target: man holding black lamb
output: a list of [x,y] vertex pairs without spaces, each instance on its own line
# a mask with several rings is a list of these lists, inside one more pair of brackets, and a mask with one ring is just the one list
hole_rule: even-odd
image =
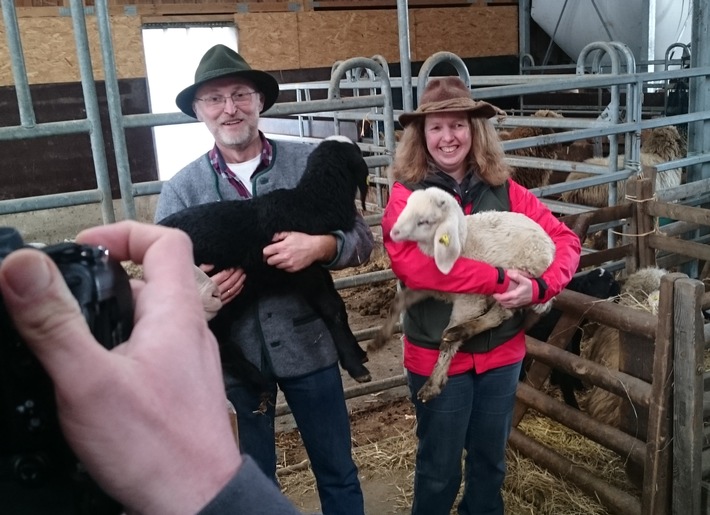
[[[292,411],[312,465],[324,514],[364,514],[364,505],[356,467],[351,456],[351,434],[335,345],[321,318],[316,316],[305,298],[294,292],[270,293],[264,290],[250,308],[235,314],[231,324],[232,345],[239,345],[242,352],[268,379],[271,397],[275,398],[277,387],[281,389]],[[281,188],[293,188],[298,182],[314,146],[306,143],[268,140],[258,128],[260,114],[272,106],[280,93],[278,83],[269,73],[252,69],[238,53],[223,45],[216,45],[206,52],[196,70],[194,83],[178,94],[175,102],[181,111],[203,122],[215,139],[215,147],[188,165],[163,185],[155,215],[156,222],[190,206],[223,200],[243,200]],[[333,270],[363,264],[369,257],[373,244],[372,232],[360,215],[355,228],[347,232],[317,235],[294,232],[276,234],[273,243],[264,248],[264,258],[268,264],[289,272],[299,271],[315,263]],[[260,410],[261,395],[225,372],[226,395],[236,408],[241,450],[253,457],[265,473],[276,481],[274,405],[270,404],[264,414]],[[243,269],[227,269],[215,273],[212,278],[219,288],[223,304],[229,303],[241,292],[246,278]],[[209,274],[211,263],[201,263]]]

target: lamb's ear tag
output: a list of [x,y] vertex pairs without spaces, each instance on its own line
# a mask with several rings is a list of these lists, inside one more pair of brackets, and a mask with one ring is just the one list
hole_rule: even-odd
[[443,233],[440,237],[438,241],[442,246],[448,247],[450,243],[450,237],[448,233]]

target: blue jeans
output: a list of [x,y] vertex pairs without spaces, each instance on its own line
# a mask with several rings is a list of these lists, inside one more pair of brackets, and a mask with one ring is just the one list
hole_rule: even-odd
[[[351,456],[351,436],[350,425],[339,367],[335,365],[302,377],[276,380],[270,384],[272,399],[276,398],[277,382],[292,412],[309,458],[316,481],[323,515],[363,515],[364,503],[356,466]],[[254,392],[239,384],[227,384],[227,396],[236,409],[241,450],[253,458],[265,474],[276,482],[276,461],[274,419],[275,409],[273,404],[269,404],[267,412],[263,414],[257,412],[261,400]]]
[[464,495],[458,507],[459,515],[503,515],[504,509],[501,491],[506,472],[505,451],[510,431],[521,362],[478,374],[474,371],[450,376],[441,394],[425,404],[415,396],[428,377],[408,372],[408,380],[412,401],[416,409],[418,446],[416,458],[412,515],[449,515],[462,481],[462,453],[466,451],[464,466]]

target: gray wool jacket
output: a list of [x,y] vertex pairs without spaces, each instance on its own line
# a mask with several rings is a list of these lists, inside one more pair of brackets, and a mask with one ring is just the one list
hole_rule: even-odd
[[[298,292],[261,293],[258,300],[237,316],[232,323],[231,336],[241,347],[247,359],[267,374],[271,373],[277,378],[290,378],[305,375],[332,365],[338,360],[332,338],[324,323],[307,302]],[[156,222],[173,213],[193,205],[216,201],[241,199],[234,187],[215,172],[206,154],[189,164],[163,185],[155,213]],[[279,188],[292,188],[297,184],[305,169],[307,157],[316,146],[310,144],[269,140],[273,148],[273,155],[270,167],[257,173],[251,180],[254,197]],[[362,217],[358,216],[356,225],[351,231],[335,233],[338,243],[338,252],[334,260],[325,266],[331,270],[360,265],[368,260],[373,247],[373,234]]]

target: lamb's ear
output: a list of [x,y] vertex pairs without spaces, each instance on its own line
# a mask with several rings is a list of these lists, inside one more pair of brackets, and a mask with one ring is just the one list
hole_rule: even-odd
[[434,246],[434,256],[437,267],[442,273],[447,274],[450,272],[461,253],[461,243],[458,230],[454,221],[450,219],[440,225],[435,233]]

